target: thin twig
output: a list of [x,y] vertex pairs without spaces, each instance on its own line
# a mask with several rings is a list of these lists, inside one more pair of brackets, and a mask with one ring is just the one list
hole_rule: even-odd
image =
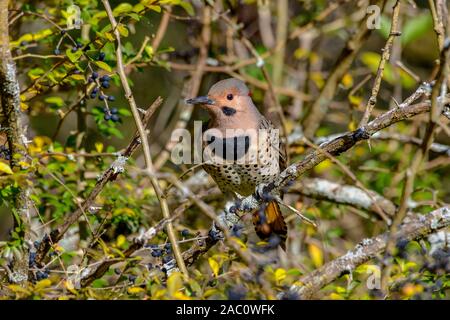
[[[120,33],[117,28],[117,23],[108,0],[102,0],[104,6],[113,29],[117,44],[116,47],[117,69],[122,86],[125,92],[125,96],[130,106],[133,116],[136,125],[139,133],[143,149],[146,166],[146,170],[148,174],[153,187],[160,203],[162,213],[165,219],[170,219],[170,214],[166,199],[164,199],[162,190],[156,177],[154,174],[153,162],[151,157],[149,143],[145,129],[141,121],[139,112],[126,75],[123,62]],[[170,242],[171,242],[175,258],[179,267],[183,274],[188,275],[188,272],[181,255],[176,236],[172,223],[169,221],[166,227]]]
[[397,0],[394,5],[393,10],[390,33],[385,45],[382,51],[381,59],[379,63],[377,72],[372,89],[370,97],[366,105],[365,111],[363,116],[359,124],[359,127],[366,125],[369,120],[372,111],[375,106],[377,101],[377,97],[379,92],[384,71],[386,62],[389,62],[392,46],[395,38],[401,35],[401,33],[398,28],[399,15],[400,11],[400,0]]

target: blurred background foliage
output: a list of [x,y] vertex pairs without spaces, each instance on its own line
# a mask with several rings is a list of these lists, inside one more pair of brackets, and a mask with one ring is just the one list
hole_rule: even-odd
[[[11,17],[24,12],[11,26],[11,47],[17,67],[21,91],[21,106],[28,118],[29,152],[34,159],[29,169],[36,177],[30,182],[36,215],[33,219],[32,239],[38,242],[49,229],[58,225],[85,199],[101,174],[116,159],[116,152],[127,145],[136,129],[117,75],[114,37],[102,3],[96,0],[20,1],[11,2]],[[268,265],[256,276],[223,243],[212,249],[190,268],[191,279],[186,280],[178,272],[165,277],[164,260],[171,259],[171,248],[164,230],[138,254],[111,267],[104,276],[82,290],[67,280],[67,268],[74,265],[87,266],[106,257],[119,259],[141,228],[153,226],[162,218],[154,191],[140,171],[144,159],[139,153],[126,164],[126,171],[113,183],[108,183],[95,202],[96,209],[82,218],[51,251],[52,261],[45,270],[33,270],[36,277],[27,287],[11,286],[8,297],[64,299],[101,298],[251,299],[274,298],[261,288],[265,282],[275,293],[286,289],[302,275],[343,254],[361,240],[383,232],[386,225],[371,214],[353,207],[297,195],[289,195],[288,202],[319,223],[318,229],[302,223],[293,215],[289,216],[289,247],[277,263]],[[120,24],[125,64],[134,95],[140,108],[145,109],[160,95],[165,101],[149,124],[152,155],[158,156],[166,144],[183,110],[179,101],[186,98],[186,87],[191,75],[177,66],[195,65],[199,55],[203,1],[167,0],[111,1],[111,5]],[[298,0],[289,2],[288,34],[304,30],[286,41],[281,84],[287,94],[277,93],[291,131],[297,128],[308,106],[320,92],[335,61],[348,39],[358,28],[358,21],[365,15],[366,1],[318,1]],[[402,1],[400,21],[401,36],[395,41],[391,61],[402,61],[402,66],[389,62],[386,66],[375,114],[391,108],[415,91],[422,81],[429,81],[439,50],[427,1]],[[389,34],[392,13],[389,4],[381,19],[381,28],[373,32],[340,82],[325,118],[317,132],[318,137],[355,129],[370,95],[372,80],[361,83],[367,76],[376,74],[382,48]],[[449,277],[449,248],[434,248],[427,239],[411,242],[398,249],[392,276],[391,299],[448,299]],[[365,186],[399,205],[405,171],[417,146],[394,140],[372,140],[370,145],[362,143],[339,157]],[[418,212],[425,213],[450,200],[450,175],[447,157],[432,152],[415,180],[411,206]],[[273,55],[263,42],[258,24],[258,1],[212,1],[215,9],[232,17],[265,60],[269,74],[273,71]],[[367,280],[381,262],[374,259],[322,289],[318,297],[326,299],[378,299],[378,291],[367,288]],[[235,43],[215,13],[211,25],[211,36],[207,64],[212,67],[235,64],[252,56]],[[5,265],[14,252],[14,233],[8,202],[21,176],[9,174],[5,166],[0,168],[0,197],[3,201],[0,213],[1,264]],[[203,241],[211,223],[193,206],[175,224],[182,250],[187,250],[194,241]],[[245,79],[249,79],[254,101],[262,109],[267,101],[264,75],[254,63],[235,70]],[[324,161],[307,176],[324,178],[343,184],[355,183],[330,161]],[[420,138],[425,128],[420,118],[400,123],[386,131]],[[65,30],[71,3],[80,6],[83,24],[81,29]],[[213,83],[231,75],[221,72],[204,72],[199,93],[204,94]],[[156,49],[151,46],[164,12],[170,12],[170,21],[160,44]],[[257,246],[249,221],[240,234],[242,247]],[[291,162],[302,159],[309,148],[302,145],[291,145]],[[160,170],[181,175],[188,167],[172,165],[169,160]],[[208,120],[203,110],[195,110],[186,127],[192,131],[194,120]],[[449,145],[450,139],[442,129],[435,138],[438,143]],[[275,1],[269,4],[274,29],[277,19],[277,5]],[[322,20],[316,20],[333,2],[340,5]],[[102,78],[100,89],[92,93],[93,73]],[[218,210],[223,206],[222,198],[218,196],[208,202]],[[210,181],[195,191],[200,193],[215,187]],[[9,163],[4,155],[0,163]]]

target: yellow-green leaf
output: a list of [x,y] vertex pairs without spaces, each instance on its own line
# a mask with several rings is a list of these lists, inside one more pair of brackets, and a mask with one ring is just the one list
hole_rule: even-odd
[[126,37],[127,37],[129,33],[127,28],[122,24],[118,24],[117,28],[121,36]]
[[36,283],[35,288],[35,289],[39,290],[37,289],[43,289],[50,286],[51,285],[51,281],[48,279],[43,279]]
[[280,284],[286,277],[286,271],[284,269],[280,268],[277,268],[274,273],[277,284]]
[[308,251],[311,258],[316,268],[321,266],[323,263],[323,254],[321,249],[317,246],[313,244],[310,244],[308,247]]
[[217,277],[219,272],[220,266],[218,262],[214,259],[210,257],[209,259],[208,257],[208,262],[215,276]]
[[133,6],[129,3],[120,3],[113,11],[113,15],[116,16],[120,14],[129,12],[133,10]]
[[116,243],[117,247],[122,247],[126,242],[126,237],[123,235],[119,235],[117,238]]
[[178,272],[173,272],[169,277],[167,281],[167,289],[170,296],[172,296],[179,290],[183,287],[182,275]]
[[96,142],[95,144],[95,148],[98,153],[101,153],[102,152],[104,147],[103,143],[99,142]]
[[0,172],[3,172],[7,174],[13,174],[13,172],[8,164],[1,162],[0,163]]
[[149,45],[148,44],[145,48],[145,51],[149,57],[152,57],[154,53],[153,47]]
[[102,61],[95,61],[95,64],[100,68],[109,72],[113,71],[112,70],[110,66],[106,63]]
[[131,294],[138,294],[145,291],[143,288],[139,287],[132,287],[128,288],[128,293]]

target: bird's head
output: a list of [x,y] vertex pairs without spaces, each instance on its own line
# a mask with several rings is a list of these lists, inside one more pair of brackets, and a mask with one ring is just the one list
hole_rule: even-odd
[[189,104],[199,105],[206,109],[212,118],[216,121],[230,123],[238,120],[243,121],[247,116],[252,117],[259,114],[251,99],[250,92],[244,82],[234,78],[229,78],[218,82],[211,87],[207,95],[185,100]]

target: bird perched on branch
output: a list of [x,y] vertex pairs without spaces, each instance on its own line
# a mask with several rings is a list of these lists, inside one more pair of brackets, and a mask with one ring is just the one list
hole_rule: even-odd
[[[258,111],[252,100],[250,92],[245,83],[237,79],[231,78],[217,82],[211,87],[207,95],[185,100],[190,104],[199,105],[208,111],[210,118],[207,129],[204,134],[203,153],[204,163],[203,168],[215,181],[223,193],[233,193],[238,197],[245,197],[255,192],[262,183],[268,183],[274,180],[286,166],[284,148],[280,148],[278,129]],[[264,209],[253,213],[252,219],[258,236],[263,239],[268,239],[274,235],[278,236],[280,245],[284,250],[287,233],[287,226],[276,199],[269,199]]]

